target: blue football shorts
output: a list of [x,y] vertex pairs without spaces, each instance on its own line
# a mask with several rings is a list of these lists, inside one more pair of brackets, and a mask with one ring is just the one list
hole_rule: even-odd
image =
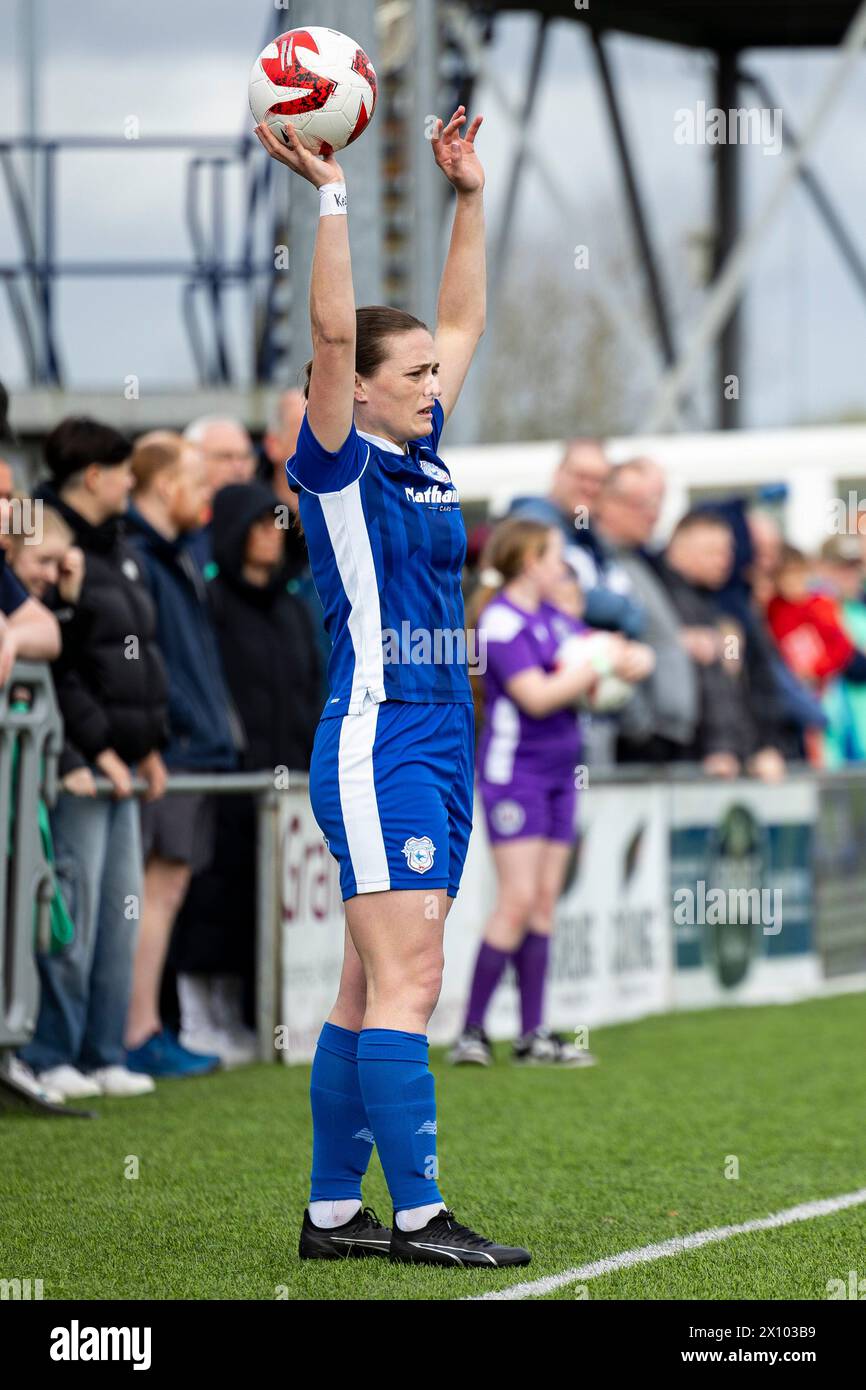
[[321,718],[315,737],[310,772],[310,797],[314,815],[332,855],[338,861],[343,901],[360,893],[444,887],[452,898],[458,891],[472,825],[474,766],[474,712],[471,704],[388,701],[369,705],[361,714]]

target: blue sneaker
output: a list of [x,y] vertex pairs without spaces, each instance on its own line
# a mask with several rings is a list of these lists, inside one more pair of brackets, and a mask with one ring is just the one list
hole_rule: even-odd
[[219,1054],[215,1054],[189,1049],[181,1043],[178,1034],[171,1030],[163,1029],[163,1036],[168,1039],[169,1046],[184,1068],[200,1067],[204,1064],[207,1071],[215,1070],[222,1065],[222,1060]]
[[176,1077],[208,1074],[219,1066],[220,1060],[217,1056],[193,1053],[182,1047],[177,1038],[166,1028],[154,1034],[138,1047],[127,1051],[126,1065],[130,1071],[157,1077]]

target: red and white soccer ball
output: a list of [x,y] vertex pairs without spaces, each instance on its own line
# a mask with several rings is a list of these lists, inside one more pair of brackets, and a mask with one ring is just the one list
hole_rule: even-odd
[[249,105],[257,123],[264,121],[283,139],[285,122],[291,123],[302,141],[313,153],[325,157],[348,146],[362,134],[372,118],[377,98],[376,72],[364,50],[344,33],[324,27],[288,30],[270,43],[253,63],[249,84]]

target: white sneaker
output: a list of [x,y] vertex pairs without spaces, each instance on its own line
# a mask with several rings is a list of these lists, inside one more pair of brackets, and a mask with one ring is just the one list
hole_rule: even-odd
[[249,1064],[258,1060],[258,1039],[256,1033],[244,1027],[234,1029],[228,1030],[228,1037],[234,1055],[241,1059],[238,1064],[244,1063]]
[[214,1028],[196,1030],[182,1030],[179,1036],[182,1046],[193,1052],[218,1055],[223,1066],[229,1068],[245,1065],[256,1059],[255,1047],[250,1048],[225,1030]]
[[245,1025],[242,1004],[243,981],[238,976],[212,976],[210,983],[210,1007],[214,1030],[219,1035],[227,1039],[233,1056],[237,1059],[233,1064],[238,1065],[255,1062],[258,1057],[258,1039],[256,1033]]
[[118,1097],[129,1097],[142,1095],[153,1092],[156,1088],[153,1078],[149,1075],[134,1073],[121,1065],[114,1065],[93,1070],[89,1077],[99,1085],[103,1094]]
[[178,1031],[191,1035],[209,1033],[217,1028],[217,1021],[213,1014],[211,1006],[211,977],[199,974],[178,973],[176,985],[180,1016],[180,1027]]
[[80,1099],[99,1096],[102,1092],[101,1088],[95,1080],[85,1076],[73,1066],[64,1064],[39,1073],[38,1081],[42,1086],[61,1093],[64,1100],[71,1099]]
[[13,1056],[10,1061],[8,1074],[11,1080],[39,1100],[55,1104],[62,1104],[66,1098],[61,1091],[42,1084],[37,1078],[33,1070],[18,1057]]

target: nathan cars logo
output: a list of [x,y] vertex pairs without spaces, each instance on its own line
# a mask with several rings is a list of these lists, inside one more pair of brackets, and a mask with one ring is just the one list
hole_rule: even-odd
[[[437,482],[426,488],[415,488],[409,484],[405,486],[405,496],[410,502],[449,507],[455,504],[459,505],[460,499],[458,490],[452,486],[441,488]],[[450,483],[450,479],[446,480]]]

